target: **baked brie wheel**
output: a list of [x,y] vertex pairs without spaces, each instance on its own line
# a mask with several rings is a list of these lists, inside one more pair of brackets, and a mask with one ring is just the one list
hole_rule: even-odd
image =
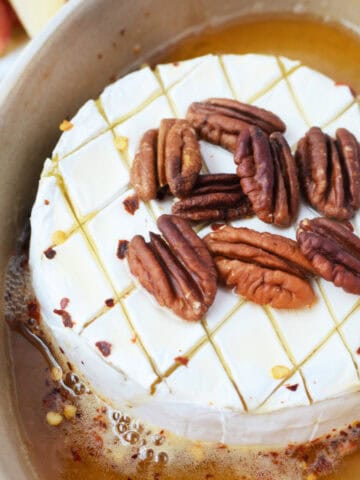
[[[132,165],[146,131],[158,129],[163,119],[187,119],[197,132],[201,159],[201,175],[224,174],[231,190],[236,183],[237,166],[234,162],[234,137],[220,136],[214,141],[213,130],[198,125],[188,109],[193,105],[209,108],[208,99],[222,99],[220,108],[235,109],[234,105],[246,105],[246,116],[256,106],[278,117],[286,129],[283,134],[292,156],[311,127],[316,126],[330,138],[335,138],[338,128],[347,129],[359,138],[360,126],[359,107],[351,89],[295,61],[282,57],[249,54],[245,55],[208,55],[186,61],[143,68],[127,75],[105,88],[99,99],[88,101],[71,120],[61,123],[62,134],[50,158],[45,162],[31,216],[30,270],[33,288],[40,306],[42,324],[60,350],[60,361],[66,359],[97,395],[114,409],[131,410],[131,415],[186,439],[241,446],[302,444],[343,429],[360,419],[359,365],[360,357],[359,295],[347,292],[319,275],[309,279],[315,300],[302,308],[276,308],[270,304],[260,305],[220,283],[216,294],[199,320],[188,321],[156,300],[130,270],[126,251],[134,236],[142,236],[145,244],[160,238],[159,217],[184,210],[184,201],[161,191],[144,201],[138,196],[130,179]],[[296,218],[284,227],[261,220],[250,208],[237,219],[225,219],[229,226],[280,235],[295,241],[299,221],[323,216],[307,199],[301,199]],[[222,230],[205,216],[193,229],[201,240]],[[354,208],[350,219],[355,234],[360,232],[360,215]],[[194,187],[201,190],[209,178]],[[187,127],[179,122],[183,136]],[[220,188],[224,177],[214,183]]]

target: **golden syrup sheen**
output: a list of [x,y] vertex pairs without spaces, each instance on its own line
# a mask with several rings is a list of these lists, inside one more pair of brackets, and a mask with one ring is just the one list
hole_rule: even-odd
[[[185,39],[156,58],[156,62],[176,61],[208,53],[245,53],[252,52],[277,54],[300,60],[304,63],[328,75],[337,81],[347,83],[360,93],[360,39],[354,34],[335,24],[327,23],[304,17],[269,17],[259,16],[243,19],[241,23],[209,29]],[[41,479],[64,480],[126,480],[130,478],[106,468],[97,456],[96,449],[82,452],[77,449],[70,450],[68,441],[71,422],[65,423],[58,427],[50,427],[45,421],[46,413],[55,405],[57,400],[47,361],[29,341],[14,331],[10,339],[13,361],[14,382],[16,391],[15,401],[17,405],[25,442],[28,446],[31,459]],[[326,478],[330,480],[360,480],[360,453],[347,458],[337,473]],[[224,470],[220,480],[239,478]],[[184,474],[181,480],[188,480]],[[293,474],[287,479],[294,480]]]

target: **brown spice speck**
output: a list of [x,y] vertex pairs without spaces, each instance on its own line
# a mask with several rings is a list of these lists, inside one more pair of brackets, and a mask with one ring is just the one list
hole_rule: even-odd
[[44,202],[45,205],[49,205],[50,204],[49,200],[45,199]]
[[107,299],[105,301],[105,305],[110,308],[112,308],[113,307],[115,303],[114,304],[114,299],[112,298]]
[[60,308],[63,310],[65,310],[69,304],[70,302],[69,298],[65,297],[61,299],[60,304]]
[[29,317],[37,321],[41,320],[40,319],[40,310],[39,305],[36,299],[34,299],[34,300],[28,303],[27,308]]
[[55,256],[57,252],[51,247],[50,247],[43,252],[46,257],[46,258],[51,259],[53,259]]
[[105,341],[99,341],[95,343],[96,346],[104,357],[108,357],[111,353],[112,346],[109,342]]
[[286,388],[289,390],[294,392],[297,391],[297,390],[299,386],[299,384],[294,384],[292,385],[286,385]]
[[120,35],[123,36],[124,36],[126,31],[125,28],[122,28],[119,32]]
[[135,335],[131,338],[131,342],[134,343],[136,343],[137,339],[137,336]]
[[138,54],[141,50],[141,48],[140,44],[135,44],[133,47],[133,52],[134,54]]
[[184,366],[188,366],[189,360],[187,357],[183,356],[178,356],[177,358],[176,356],[174,360],[178,363]]
[[139,207],[139,199],[137,195],[135,194],[126,198],[123,202],[124,207],[127,212],[132,215],[134,215],[134,214]]
[[125,240],[119,240],[118,244],[117,253],[117,257],[122,260],[125,258],[128,248],[129,241]]
[[58,315],[62,317],[62,322],[63,320],[64,327],[69,328],[73,328],[74,324],[73,320],[72,320],[71,316],[68,312],[63,309],[54,309],[53,312]]
[[98,53],[97,56],[97,57],[99,60],[103,58],[103,57],[102,53]]

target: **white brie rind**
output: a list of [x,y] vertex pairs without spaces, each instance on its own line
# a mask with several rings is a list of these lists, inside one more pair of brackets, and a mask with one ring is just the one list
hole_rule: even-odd
[[[163,213],[171,213],[172,197],[140,204],[133,212],[126,208],[126,200],[135,193],[130,188],[130,168],[143,134],[147,129],[159,127],[161,119],[177,116],[184,117],[191,102],[213,97],[233,98],[271,110],[282,118],[287,126],[286,137],[293,148],[313,122],[333,135],[338,127],[360,128],[360,113],[348,87],[338,85],[323,75],[284,57],[249,55],[206,55],[195,59],[158,66],[154,72],[147,67],[127,75],[105,89],[99,100],[87,102],[71,120],[73,127],[62,135],[54,151],[53,158],[45,163],[31,217],[32,233],[29,260],[34,291],[39,301],[44,324],[66,357],[102,399],[119,409],[130,408],[132,416],[192,439],[242,445],[282,445],[291,442],[304,442],[360,419],[360,405],[358,311],[359,299],[320,279],[313,284],[318,300],[311,308],[298,311],[277,310],[253,304],[220,286],[214,302],[202,322],[186,322],[160,306],[131,276],[126,260],[117,256],[118,244],[139,233],[148,239],[148,231],[157,232],[156,219]],[[235,173],[232,154],[217,146],[201,141],[204,171]],[[316,216],[316,212],[302,204],[296,224],[284,230],[265,224],[255,217],[232,222],[234,226],[243,226],[295,238],[297,221]],[[59,312],[63,304],[74,325],[68,326]],[[212,231],[209,225],[197,229],[201,237]],[[360,233],[360,213],[353,220],[354,228]],[[110,344],[110,351],[101,351],[101,341]],[[45,253],[50,247],[56,252],[50,259]],[[286,372],[279,376],[274,371]]]

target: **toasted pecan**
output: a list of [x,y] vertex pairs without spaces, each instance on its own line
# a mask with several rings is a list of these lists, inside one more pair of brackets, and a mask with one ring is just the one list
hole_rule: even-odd
[[268,233],[262,233],[246,228],[236,228],[228,226],[224,227],[207,235],[204,240],[214,258],[221,280],[228,286],[236,288],[237,293],[258,304],[268,304],[275,308],[299,308],[311,305],[315,298],[314,292],[307,278],[313,274],[314,270],[310,262],[304,257],[295,241],[285,237]]
[[202,102],[195,102],[190,105],[187,114],[187,118],[194,127],[201,138],[217,145],[219,145],[233,152],[235,151],[237,137],[242,130],[252,125],[256,125],[269,134],[276,131],[285,132],[285,125],[280,118],[271,112],[253,105],[245,104],[233,99],[219,98],[211,98]]
[[161,306],[165,306],[171,309],[179,316],[187,320],[194,321],[202,318],[214,300],[217,289],[217,274],[213,260],[205,244],[192,229],[187,221],[178,217],[170,215],[162,215],[158,220],[157,225],[164,237],[154,233],[150,233],[150,242],[146,243],[142,236],[135,236],[130,242],[128,250],[128,260],[131,272],[137,277],[144,288],[153,295]]

